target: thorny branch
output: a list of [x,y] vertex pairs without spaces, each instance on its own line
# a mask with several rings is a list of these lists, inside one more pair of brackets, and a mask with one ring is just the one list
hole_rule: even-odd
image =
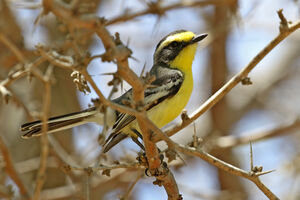
[[[118,105],[105,98],[91,77],[83,66],[78,66],[70,61],[62,62],[58,59],[54,57],[37,47],[41,58],[37,59],[37,63],[25,68],[24,70],[18,71],[11,75],[8,79],[4,80],[0,83],[0,90],[3,94],[8,93],[7,87],[14,81],[30,73],[31,73],[45,84],[46,94],[43,105],[42,127],[43,135],[41,139],[42,149],[41,162],[35,189],[34,199],[39,199],[40,193],[45,177],[46,161],[48,153],[48,142],[45,134],[47,130],[46,122],[48,117],[51,93],[49,78],[52,70],[47,72],[45,76],[41,76],[39,72],[32,70],[32,66],[37,66],[46,59],[54,65],[74,70],[79,70],[97,93],[102,103],[119,111],[136,116],[143,134],[149,166],[152,175],[156,176],[164,186],[170,199],[176,199],[180,198],[179,192],[174,178],[171,172],[167,169],[160,169],[163,168],[155,142],[159,140],[166,141],[170,149],[174,149],[185,154],[199,157],[215,166],[220,168],[231,174],[246,178],[253,182],[271,199],[279,199],[259,180],[259,176],[266,173],[254,172],[251,167],[251,172],[247,172],[224,162],[200,150],[195,150],[194,148],[184,147],[173,142],[166,135],[171,136],[188,125],[217,103],[221,99],[234,87],[240,82],[245,79],[253,68],[275,47],[290,34],[300,27],[300,22],[290,25],[282,14],[282,10],[277,12],[281,20],[280,30],[280,34],[272,41],[239,73],[235,76],[191,115],[179,125],[164,133],[159,129],[147,118],[145,110],[143,108],[143,103],[145,84],[128,66],[128,59],[131,54],[130,50],[121,43],[115,40],[104,26],[128,20],[147,14],[154,14],[161,15],[168,10],[185,7],[226,4],[233,2],[228,0],[220,1],[207,1],[175,4],[170,6],[163,7],[153,4],[147,10],[132,14],[126,14],[106,22],[103,18],[92,17],[88,18],[78,17],[63,3],[60,1],[44,0],[43,3],[44,14],[51,12],[66,23],[70,28],[83,28],[95,31],[99,38],[101,38],[106,50],[105,54],[101,57],[103,61],[113,61],[117,63],[118,69],[118,74],[132,86],[134,93],[135,108],[131,108],[124,106]],[[11,43],[0,34],[0,38],[16,55],[19,60],[23,63],[28,63],[25,59]],[[119,165],[107,167],[112,169],[117,168],[128,167],[127,165],[117,164]],[[152,132],[157,133],[154,142],[151,139]],[[81,168],[73,167],[74,170]]]
[[[172,141],[170,138],[162,136],[168,144],[170,149],[171,148],[173,149],[171,150],[176,150],[183,153],[187,155],[190,155],[198,157],[219,168],[231,174],[242,177],[246,178],[253,182],[265,195],[271,199],[280,199],[273,193],[260,181],[259,176],[267,174],[273,171],[274,170],[270,171],[262,172],[262,167],[260,171],[255,170],[255,171],[252,169],[257,169],[257,167],[251,167],[251,171],[247,172],[241,169],[227,163],[207,153],[202,150],[200,150],[188,147],[185,147]],[[165,134],[159,129],[154,129],[156,134],[160,136]],[[251,147],[251,166],[253,166],[252,149]]]
[[[261,183],[257,175],[249,174],[249,173],[227,164],[222,161],[218,162],[210,155],[206,153],[190,151],[190,149],[184,148],[174,144],[168,139],[160,131],[152,129],[154,127],[146,119],[145,111],[140,112],[133,110],[131,114],[135,115],[138,121],[144,135],[144,139],[147,156],[149,160],[149,168],[154,170],[153,174],[157,173],[158,168],[160,165],[157,149],[150,140],[148,141],[147,133],[151,136],[151,130],[157,133],[157,138],[163,138],[169,145],[171,144],[177,150],[187,154],[192,154],[199,157],[224,170],[230,173],[247,178],[253,182],[269,197],[275,199],[277,198],[268,188]],[[200,116],[214,105],[230,91],[234,87],[245,78],[246,78],[248,74],[262,59],[265,56],[286,37],[300,26],[299,22],[284,30],[252,60],[242,71],[235,76],[205,103],[193,113],[191,117],[184,121],[181,125],[177,126],[171,130],[166,132],[169,136],[177,132],[189,124]],[[142,102],[143,96],[144,85],[136,75],[132,72],[128,66],[127,58],[128,58],[130,54],[126,53],[126,48],[122,47],[122,45],[117,46],[108,32],[102,25],[100,25],[101,29],[98,29],[97,34],[103,40],[105,39],[104,46],[105,44],[106,50],[111,53],[106,55],[109,60],[116,60],[118,67],[118,71],[119,75],[132,85],[134,91],[134,98],[135,102]],[[110,101],[106,100],[92,79],[85,70],[81,71],[88,81],[99,96],[102,102],[107,105],[120,110],[120,109],[117,105],[113,105]],[[168,194],[178,191],[177,185],[175,183],[170,189],[166,188]],[[175,179],[170,178],[171,183],[174,183]],[[118,57],[118,50],[122,56]],[[169,173],[168,178],[173,177]],[[127,107],[124,111],[128,113]],[[169,179],[164,178],[164,181]],[[152,161],[151,158],[155,158]],[[178,192],[177,198],[179,196]]]
[[[269,53],[283,40],[289,36],[293,32],[300,28],[300,21],[290,25],[287,24],[288,28],[282,29],[280,27],[280,33],[263,49],[250,61],[251,62],[237,74],[233,77],[221,88],[205,102],[197,109],[184,121],[182,123],[175,126],[166,131],[166,135],[171,136],[184,128],[190,124],[198,118],[217,103],[227,94],[238,84],[247,77],[254,67]],[[278,16],[282,15],[282,10],[278,10]],[[154,140],[158,141],[160,140],[157,136]],[[280,23],[285,23],[284,21]],[[282,25],[279,26],[282,27]]]
[[[286,19],[283,17],[282,10],[278,10],[278,14],[281,20],[280,31],[279,35],[274,39],[260,52],[253,59],[250,63],[229,81],[218,91],[203,104],[194,112],[190,115],[192,116],[185,119],[187,119],[180,124],[174,127],[168,131],[166,131],[166,135],[170,136],[176,133],[194,121],[218,102],[233,88],[246,77],[254,67],[273,49],[284,39],[300,27],[300,21],[294,24],[289,26]],[[260,190],[267,196],[271,199],[279,199],[259,180],[258,176],[249,175],[248,173],[243,172],[239,169],[235,167],[228,167],[225,162],[215,162],[219,159],[214,158],[210,155],[206,153],[201,151],[201,153],[194,151],[188,149],[177,145],[175,149],[184,153],[192,155],[197,156],[203,159],[217,167],[237,176],[241,176],[250,180],[255,183]],[[161,138],[157,135],[156,141]],[[286,27],[283,30],[282,26]]]
[[[160,167],[161,163],[155,143],[151,142],[150,139],[148,140],[150,144],[147,143],[147,140],[144,139],[145,147],[147,153],[147,148],[149,153],[151,153],[150,156],[147,156],[149,164],[149,167],[151,174],[155,175],[155,177],[161,180],[163,185],[167,187],[166,190],[170,190],[167,192],[169,197],[176,198],[179,196],[178,189],[177,185],[173,176],[169,170],[166,171],[163,167]],[[119,112],[131,113],[136,116],[138,120],[141,119],[139,122],[142,123],[141,128],[144,131],[148,131],[149,136],[144,136],[144,138],[150,138],[151,132],[150,133],[151,128],[147,128],[150,127],[154,128],[154,126],[160,131],[146,116],[146,113],[142,113],[142,114],[133,109],[113,103],[113,102],[106,99],[99,89],[96,84],[86,70],[80,72],[84,75],[86,79],[91,85],[98,95],[102,103],[107,106],[110,106],[115,109],[121,111]],[[144,129],[142,128],[146,128],[146,130]]]
[[209,154],[201,150],[196,150],[195,148],[185,147],[181,145],[176,145],[176,150],[185,154],[198,157],[215,166],[229,173],[230,174],[238,176],[243,177],[251,181],[255,184],[256,184],[259,189],[270,199],[274,200],[279,198],[271,191],[260,181],[259,176],[263,175],[264,174],[269,173],[272,171],[262,172],[254,172],[252,171],[248,172],[236,167],[216,158]]
[[[60,2],[60,4],[51,0],[43,1],[44,5],[44,13],[51,12],[59,18],[63,19],[69,26],[73,26],[94,30],[100,39],[101,39],[106,50],[105,54],[101,59],[105,61],[114,61],[117,63],[118,69],[117,73],[133,87],[133,97],[136,107],[132,113],[136,118],[142,131],[144,143],[150,174],[159,178],[161,185],[163,185],[168,195],[169,199],[179,199],[180,197],[178,188],[174,178],[171,172],[163,167],[161,162],[156,144],[150,140],[152,134],[151,131],[143,119],[147,118],[146,113],[143,107],[144,95],[144,90],[146,86],[142,80],[128,67],[128,59],[131,55],[131,51],[127,47],[122,44],[117,34],[115,41],[103,24],[104,20],[95,18],[83,20],[75,16]],[[101,102],[105,104],[112,104],[111,101],[107,100],[103,95],[85,69],[82,69],[81,72],[92,86],[99,97]],[[111,108],[119,108],[121,107],[116,105]],[[76,19],[76,24],[71,22]]]

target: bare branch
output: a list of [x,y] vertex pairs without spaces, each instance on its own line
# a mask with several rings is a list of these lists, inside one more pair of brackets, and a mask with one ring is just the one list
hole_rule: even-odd
[[5,166],[4,168],[6,172],[15,183],[19,189],[21,194],[25,196],[27,199],[29,196],[29,194],[27,190],[19,176],[15,169],[14,165],[12,160],[8,149],[3,140],[1,136],[0,137],[0,150],[2,154],[3,158],[3,159],[5,162]]
[[124,200],[125,200],[129,199],[131,193],[134,187],[141,178],[142,178],[143,174],[141,173],[139,174],[138,174],[136,178],[128,189],[126,193],[119,199]]
[[25,63],[26,61],[26,59],[24,55],[23,54],[15,44],[7,37],[2,33],[0,31],[0,41],[2,41],[16,56],[21,63]]
[[48,126],[47,123],[48,119],[51,100],[51,90],[50,77],[52,73],[52,68],[53,67],[49,66],[44,77],[40,77],[36,74],[33,75],[37,76],[44,84],[45,90],[45,94],[43,102],[43,106],[42,125],[41,148],[41,155],[40,166],[38,172],[34,194],[33,199],[36,200],[40,199],[40,196],[41,190],[46,179],[46,172],[47,160],[49,149],[47,135]]
[[[189,120],[183,121],[182,122],[182,123],[177,125],[166,131],[165,130],[166,135],[171,136],[190,124],[199,117],[212,107],[218,102],[227,94],[250,73],[253,68],[269,53],[283,40],[288,37],[288,36],[299,28],[300,28],[300,21],[296,23],[293,23],[295,24],[289,26],[289,28],[284,31],[280,32],[278,36],[277,36],[263,49],[250,61],[250,63],[237,74],[233,77],[221,88],[205,102],[197,109],[190,115]],[[159,138],[156,137],[154,140],[159,142]]]
[[177,150],[185,154],[198,157],[215,166],[229,173],[230,174],[246,178],[256,184],[259,189],[270,199],[279,199],[276,195],[269,190],[260,180],[259,177],[259,173],[252,172],[252,171],[248,172],[236,167],[216,158],[209,154],[201,150],[196,150],[195,148],[185,147],[181,145],[175,145],[176,150]]
[[182,1],[163,7],[160,5],[160,1],[154,2],[156,3],[150,3],[148,4],[148,8],[142,11],[135,13],[131,14],[125,13],[120,16],[117,17],[110,20],[106,23],[106,25],[110,25],[114,24],[131,20],[137,17],[146,15],[151,14],[161,16],[170,10],[186,8],[193,7],[203,7],[213,5],[217,6],[224,5],[230,5],[236,2],[234,1],[236,0],[220,0],[222,1],[214,0],[209,0],[205,1]]
[[253,153],[252,144],[250,140],[250,170],[253,171],[254,170],[253,163]]
[[272,129],[264,131],[259,131],[255,133],[243,134],[240,135],[246,135],[243,137],[225,136],[217,138],[216,139],[213,143],[213,147],[211,148],[231,148],[239,145],[248,144],[250,140],[251,142],[255,142],[268,139],[275,137],[285,136],[283,135],[289,134],[296,130],[298,130],[300,126],[300,122],[299,120],[295,120],[294,122],[286,124],[284,124]]

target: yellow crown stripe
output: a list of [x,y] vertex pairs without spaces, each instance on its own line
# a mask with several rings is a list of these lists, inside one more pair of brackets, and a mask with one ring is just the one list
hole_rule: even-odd
[[167,46],[169,44],[174,41],[181,42],[187,42],[191,40],[192,40],[192,38],[196,35],[192,32],[188,31],[187,32],[183,32],[168,36],[162,43],[159,48],[160,50],[163,47]]

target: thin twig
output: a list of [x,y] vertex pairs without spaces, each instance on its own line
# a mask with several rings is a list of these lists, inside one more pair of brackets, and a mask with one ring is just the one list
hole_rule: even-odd
[[139,173],[136,178],[128,189],[126,193],[119,199],[123,200],[128,200],[134,187],[141,178],[143,175],[143,173]]
[[227,5],[227,6],[232,4],[236,1],[234,0],[209,0],[205,1],[182,1],[166,6],[162,7],[159,3],[160,2],[154,3],[152,3],[148,4],[148,8],[142,11],[136,13],[130,14],[126,13],[112,19],[107,22],[106,25],[110,25],[114,24],[131,20],[138,17],[150,14],[156,15],[160,16],[165,14],[166,12],[170,10],[186,8],[193,7],[201,7],[215,5],[213,6]]
[[14,91],[10,90],[12,91],[10,91],[12,95],[12,102],[14,102],[17,107],[20,106],[24,111],[28,120],[33,121],[34,119],[34,118],[29,110],[23,102],[15,95]]
[[235,147],[239,145],[248,144],[250,140],[251,142],[255,142],[268,139],[275,137],[278,137],[286,135],[291,133],[296,130],[300,129],[300,122],[299,120],[295,120],[294,122],[286,124],[284,124],[272,129],[264,131],[259,131],[255,133],[243,133],[238,135],[246,135],[242,137],[229,136],[225,136],[217,138],[215,140],[213,143],[211,148],[230,148]]
[[19,176],[16,170],[15,169],[13,162],[10,155],[9,151],[2,138],[0,134],[0,152],[2,153],[3,159],[5,163],[5,167],[4,168],[6,172],[15,183],[19,189],[21,194],[28,198],[29,196],[28,192],[25,186]]
[[26,63],[26,58],[16,45],[10,40],[7,36],[0,32],[0,41],[2,41],[16,56],[21,63]]
[[[113,85],[109,94],[107,98],[110,102],[111,100],[111,99],[114,93],[117,91],[119,80],[114,77],[113,78],[112,83]],[[101,135],[106,136],[107,131],[109,128],[107,124],[107,110],[105,107],[104,112],[103,122],[103,126],[102,130]]]
[[[100,164],[99,166],[95,167],[88,167],[88,171],[91,173],[97,173],[106,170],[124,169],[138,169],[143,168],[145,167],[138,162],[134,162],[132,163],[121,163],[110,165],[106,165]],[[86,174],[87,168],[77,167],[72,166],[68,166],[65,168],[71,171],[78,171],[85,172]]]
[[69,165],[73,166],[78,167],[80,166],[77,161],[72,158],[60,144],[53,135],[48,135],[48,140],[50,144],[53,148],[52,148],[55,152],[57,155],[61,160]]
[[17,99],[16,97],[12,97],[13,96],[13,92],[11,92],[8,88],[10,84],[19,79],[23,77],[29,73],[33,71],[39,72],[38,71],[37,69],[34,70],[33,68],[41,64],[45,60],[42,58],[43,59],[37,58],[33,63],[29,64],[25,64],[25,69],[23,70],[19,70],[14,72],[5,79],[0,82],[0,92],[4,98],[7,104],[11,98],[16,102],[20,102],[19,106],[20,104],[25,110],[25,112],[29,114],[28,111],[23,103],[21,103],[21,100]]
[[250,140],[250,170],[253,171],[254,170],[253,163],[253,154],[252,143]]
[[38,76],[43,83],[45,88],[45,94],[43,102],[43,106],[42,125],[41,148],[41,155],[40,166],[38,172],[34,194],[33,199],[36,200],[40,199],[40,193],[46,178],[45,175],[47,164],[47,159],[49,150],[48,143],[47,134],[48,126],[47,124],[50,107],[51,99],[51,89],[50,78],[52,71],[52,66],[49,66],[46,72],[45,76],[41,77]]
[[90,200],[90,176],[88,175],[86,175],[85,186],[85,190],[86,194],[85,197],[86,195],[86,200]]
[[123,113],[127,113],[131,115],[135,115],[137,112],[137,111],[131,108],[114,103],[111,101],[107,100],[99,89],[96,84],[92,78],[88,73],[86,70],[81,71],[81,72],[84,76],[86,79],[90,84],[98,96],[101,102],[102,103],[106,106],[109,106],[114,109],[118,111]]

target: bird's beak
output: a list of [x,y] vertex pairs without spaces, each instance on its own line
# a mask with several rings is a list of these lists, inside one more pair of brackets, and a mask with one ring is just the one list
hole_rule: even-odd
[[197,43],[198,42],[202,40],[207,37],[208,34],[204,33],[205,34],[201,34],[196,36],[191,40],[191,44]]

